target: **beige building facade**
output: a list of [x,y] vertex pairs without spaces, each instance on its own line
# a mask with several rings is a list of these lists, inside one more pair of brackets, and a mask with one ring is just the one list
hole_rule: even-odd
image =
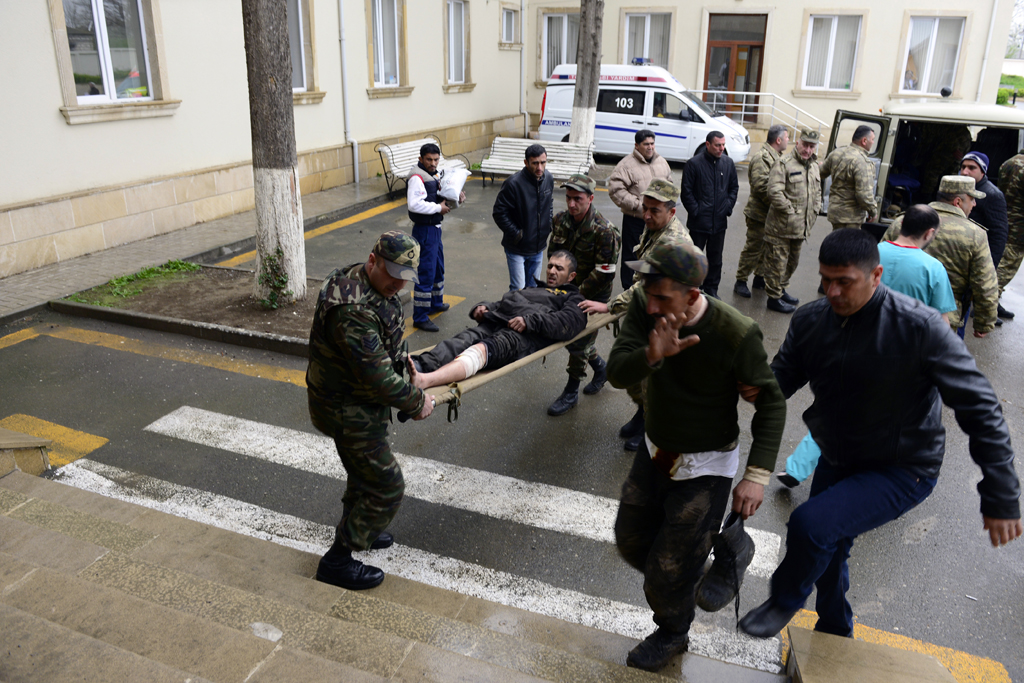
[[[0,6],[0,81],[9,95],[2,105],[4,174],[0,189],[0,277],[250,209],[254,205],[245,56],[240,0],[37,0]],[[486,147],[495,135],[521,136],[538,124],[546,77],[557,64],[576,59],[579,3],[556,0],[286,0],[292,57],[295,127],[301,188],[303,195],[377,175],[383,168],[374,145],[436,135],[447,155]],[[928,5],[877,0],[834,0],[828,4],[763,3],[752,0],[671,1],[648,7],[625,0],[606,0],[603,39],[604,63],[625,63],[640,56],[667,67],[686,87],[714,91],[708,97],[732,112],[777,97],[829,124],[837,108],[874,112],[892,98],[936,98],[946,85],[956,100],[994,102],[1013,0],[931,0]],[[749,110],[744,121],[752,130],[768,122]]]

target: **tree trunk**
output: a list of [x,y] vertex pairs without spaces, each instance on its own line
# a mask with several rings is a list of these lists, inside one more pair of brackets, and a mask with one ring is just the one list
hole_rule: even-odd
[[304,299],[306,294],[306,274],[301,201],[298,175],[292,97],[292,73],[287,26],[287,0],[242,0],[242,15],[248,79],[255,198],[257,259],[255,294],[258,299],[275,303]]
[[582,0],[581,5],[575,90],[569,140],[574,143],[589,145],[593,144],[595,125],[601,62],[604,0]]

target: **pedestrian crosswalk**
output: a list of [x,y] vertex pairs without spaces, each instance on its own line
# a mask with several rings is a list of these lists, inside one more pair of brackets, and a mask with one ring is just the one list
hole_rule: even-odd
[[[613,499],[417,457],[395,453],[405,473],[407,496],[573,537],[610,543],[617,504]],[[644,638],[653,628],[649,608],[547,584],[541,581],[396,543],[390,549],[372,552],[372,563],[390,574],[634,638]],[[84,458],[61,468],[57,480],[80,488],[320,555],[333,542],[334,528],[211,492],[167,482]],[[146,431],[175,439],[259,459],[337,480],[346,477],[330,438],[186,406],[147,425]],[[779,671],[780,650],[778,640],[759,641],[698,621],[691,631],[691,652],[767,671]],[[757,546],[757,555],[747,572],[762,577],[769,576],[777,561],[780,539],[776,534],[748,528]]]

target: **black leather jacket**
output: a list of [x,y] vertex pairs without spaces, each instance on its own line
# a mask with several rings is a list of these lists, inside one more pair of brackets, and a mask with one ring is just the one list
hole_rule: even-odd
[[727,229],[727,219],[731,214],[736,203],[738,194],[738,181],[734,163],[725,153],[717,160],[706,151],[706,146],[704,151],[694,156],[684,167],[680,193],[681,201],[687,213],[686,225],[690,232],[717,234]]
[[984,176],[981,182],[977,184],[976,189],[987,194],[985,198],[979,200],[969,216],[971,220],[983,226],[987,231],[987,237],[994,265],[998,266],[1007,243],[1008,235],[1008,224],[1007,207],[1005,197],[1001,190],[994,185],[988,177]]
[[505,293],[499,302],[481,302],[469,310],[470,317],[477,306],[483,305],[489,310],[484,316],[484,320],[498,323],[504,328],[509,321],[519,315],[526,321],[527,333],[534,334],[548,341],[568,341],[584,330],[587,324],[587,316],[578,306],[585,300],[576,285],[568,283],[559,287],[530,287]]
[[493,206],[492,217],[503,233],[501,244],[506,251],[525,256],[530,256],[543,252],[552,229],[554,183],[552,174],[547,171],[539,181],[528,168],[524,168],[503,181]]
[[786,338],[771,366],[787,399],[809,381],[815,402],[802,415],[827,463],[847,472],[896,466],[908,468],[919,476],[937,477],[943,460],[946,433],[941,420],[941,403],[953,408],[958,424],[969,435],[971,456],[981,469],[984,477],[978,485],[982,515],[1004,519],[1020,518],[1019,488],[1008,431],[996,394],[962,341],[952,333],[934,309],[880,285],[865,307],[846,318],[836,315],[824,297],[800,308],[794,315]]

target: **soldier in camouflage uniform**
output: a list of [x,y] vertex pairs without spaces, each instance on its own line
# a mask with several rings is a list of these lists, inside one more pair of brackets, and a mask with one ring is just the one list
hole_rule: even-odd
[[831,176],[832,180],[829,197],[828,219],[834,230],[842,228],[860,228],[866,219],[871,220],[878,215],[878,207],[875,200],[875,188],[876,182],[875,169],[867,154],[874,146],[875,134],[869,125],[861,125],[856,128],[850,145],[834,149],[826,158],[820,169],[821,180]]
[[310,335],[310,360],[306,376],[309,409],[312,423],[318,430],[333,438],[347,475],[347,487],[343,499],[343,512],[332,548],[321,558],[316,577],[320,581],[354,590],[372,588],[383,581],[383,571],[352,558],[351,551],[388,547],[392,542],[391,535],[384,531],[398,510],[405,488],[401,470],[390,450],[386,439],[391,407],[422,419],[430,415],[434,404],[404,376],[409,354],[403,340],[404,318],[398,294],[408,280],[415,282],[420,246],[410,235],[391,230],[380,237],[367,261],[336,270],[322,283]]
[[[1007,243],[998,267],[998,276],[999,296],[1016,274],[1024,258],[1024,153],[1015,156],[1003,163],[999,170],[999,186],[1006,198],[1008,221],[1008,232]],[[1009,320],[1014,318],[1014,313],[1008,311],[998,304],[998,317]]]
[[[983,337],[995,328],[998,284],[985,230],[967,218],[975,203],[975,199],[984,198],[984,193],[976,191],[973,177],[956,175],[941,177],[936,201],[929,204],[940,215],[940,226],[934,238],[924,251],[941,262],[947,271],[958,309],[948,314],[950,325],[954,331],[966,325],[965,316],[973,297],[974,309],[974,337]],[[885,235],[885,239],[894,241],[899,237],[903,217],[898,217]]]
[[739,259],[733,293],[746,298],[752,297],[746,281],[751,273],[755,274],[754,288],[764,288],[764,274],[761,262],[764,240],[764,225],[768,210],[767,182],[771,169],[782,153],[786,151],[789,141],[789,134],[784,125],[776,124],[768,130],[766,142],[749,163],[748,172],[750,195],[744,211],[746,226],[746,242]]
[[[576,282],[584,299],[607,303],[611,296],[620,245],[620,236],[615,226],[604,218],[593,204],[593,195],[596,185],[595,181],[583,174],[576,174],[560,187],[565,188],[568,210],[557,214],[553,220],[553,228],[548,247],[549,256],[559,250],[570,251],[577,259]],[[593,395],[602,389],[607,380],[606,363],[597,352],[596,343],[597,331],[568,345],[569,359],[567,370],[569,378],[563,392],[548,409],[548,415],[561,416],[578,403],[578,391],[581,380],[585,378],[587,363],[594,370],[594,378],[583,389],[584,394]]]
[[[642,194],[645,228],[635,252],[636,259],[644,259],[658,244],[694,244],[688,231],[676,215],[676,207],[680,192],[679,188],[670,181],[655,178]],[[644,434],[644,409],[643,388],[641,383],[627,387],[627,393],[638,407],[633,417],[619,431],[620,438],[626,439],[625,450],[637,451]],[[614,299],[610,305],[588,299],[582,306],[587,313],[625,313],[634,295],[642,289],[642,276],[635,272],[633,285]]]
[[819,140],[818,132],[804,129],[793,150],[780,158],[771,171],[768,183],[770,206],[765,225],[765,246],[763,258],[768,309],[784,313],[791,313],[796,310],[797,299],[788,294],[785,289],[798,265],[801,247],[808,237],[821,206],[820,176],[815,154]]

